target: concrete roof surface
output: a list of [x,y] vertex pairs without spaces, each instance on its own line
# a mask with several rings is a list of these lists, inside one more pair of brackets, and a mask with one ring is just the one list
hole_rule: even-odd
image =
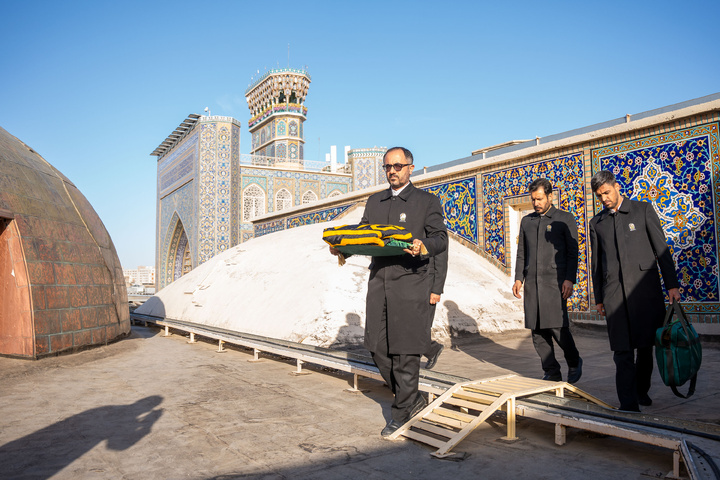
[[[250,362],[252,351],[230,348],[218,355],[216,342],[187,343],[187,337],[177,333],[165,338],[156,328],[133,326],[131,336],[118,342],[75,354],[30,361],[0,357],[0,477],[19,479],[304,479],[579,478],[640,479],[663,476],[672,470],[672,451],[570,428],[565,446],[554,445],[554,425],[522,417],[517,424],[518,441],[510,444],[498,440],[505,434],[505,415],[492,416],[454,449],[471,455],[460,463],[430,457],[432,448],[408,440],[389,442],[378,435],[388,419],[392,393],[379,381],[360,379],[361,394],[345,392],[352,382],[351,376],[305,365],[311,374],[294,377],[295,363],[262,357],[259,363]],[[527,330],[498,334],[478,335],[448,342],[435,370],[478,380],[509,371],[536,378],[542,371]],[[706,345],[696,394],[687,401],[676,397],[662,384],[656,370],[652,390],[653,405],[643,409],[645,415],[665,415],[707,422],[720,429],[720,376],[718,343]],[[614,368],[605,333],[576,328],[576,340],[584,361],[584,375],[576,386],[616,406],[614,389]],[[705,441],[700,448],[720,459],[720,442]]]

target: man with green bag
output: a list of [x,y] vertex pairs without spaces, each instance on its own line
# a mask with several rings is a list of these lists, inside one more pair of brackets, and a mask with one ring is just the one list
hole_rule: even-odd
[[600,171],[591,178],[592,191],[605,208],[590,220],[589,231],[592,253],[592,278],[597,312],[606,317],[610,345],[616,366],[616,387],[621,410],[640,412],[639,405],[648,406],[652,404],[649,392],[654,360],[653,351],[656,330],[661,327],[665,311],[664,297],[660,281],[658,265],[671,303],[680,300],[679,286],[674,263],[657,214],[650,203],[631,200],[622,196],[614,175],[608,171]]

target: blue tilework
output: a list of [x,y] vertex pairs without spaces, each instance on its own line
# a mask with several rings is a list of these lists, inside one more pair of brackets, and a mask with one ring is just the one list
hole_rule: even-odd
[[463,238],[476,245],[478,244],[477,235],[478,222],[477,217],[476,180],[475,176],[461,180],[453,181],[423,188],[425,190],[438,196],[444,208],[445,222],[448,229]]
[[[676,265],[683,303],[687,302],[686,310],[695,313],[712,313],[720,311],[720,282],[718,278],[718,226],[714,216],[720,209],[720,185],[717,180],[720,169],[720,156],[718,152],[718,123],[712,123],[592,150],[592,171],[609,170],[614,173],[623,193],[632,199],[651,202],[659,216]],[[594,205],[595,212],[601,211],[601,205],[595,200]]]
[[261,236],[278,231],[285,230],[285,219],[281,220],[277,220],[257,225],[255,225],[254,229],[254,237],[258,237]]
[[533,180],[543,177],[550,181],[559,197],[559,208],[575,215],[578,228],[579,257],[576,287],[570,299],[570,308],[574,311],[583,311],[588,309],[589,289],[587,255],[587,243],[585,207],[584,203],[585,195],[582,155],[578,153],[562,157],[537,162],[482,174],[483,222],[484,243],[480,246],[486,254],[506,267],[510,266],[506,252],[505,206],[506,200],[516,197],[528,195],[527,187]]
[[340,206],[299,215],[290,217],[287,220],[287,227],[288,229],[304,225],[313,224],[321,222],[331,221],[349,208],[351,204]]
[[326,182],[325,193],[325,197],[332,193],[332,192],[337,190],[344,194],[348,192],[348,183],[342,183]]

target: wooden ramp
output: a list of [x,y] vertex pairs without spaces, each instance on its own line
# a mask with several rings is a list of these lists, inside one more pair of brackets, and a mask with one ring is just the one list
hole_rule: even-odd
[[396,440],[400,435],[432,446],[439,449],[431,455],[441,458],[455,455],[449,452],[473,430],[499,409],[507,413],[507,434],[504,440],[516,440],[515,431],[516,410],[514,401],[518,398],[541,393],[554,392],[556,396],[563,397],[567,391],[594,403],[610,408],[611,406],[565,382],[554,382],[512,375],[508,375],[486,379],[459,383],[446,391],[389,437]]

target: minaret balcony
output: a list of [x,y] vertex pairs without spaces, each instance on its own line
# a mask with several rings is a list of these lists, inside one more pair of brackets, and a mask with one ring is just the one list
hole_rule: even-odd
[[304,105],[295,103],[282,103],[273,105],[267,107],[255,116],[251,117],[248,123],[249,129],[273,115],[283,113],[297,114],[303,117],[303,121],[306,119],[307,109]]

